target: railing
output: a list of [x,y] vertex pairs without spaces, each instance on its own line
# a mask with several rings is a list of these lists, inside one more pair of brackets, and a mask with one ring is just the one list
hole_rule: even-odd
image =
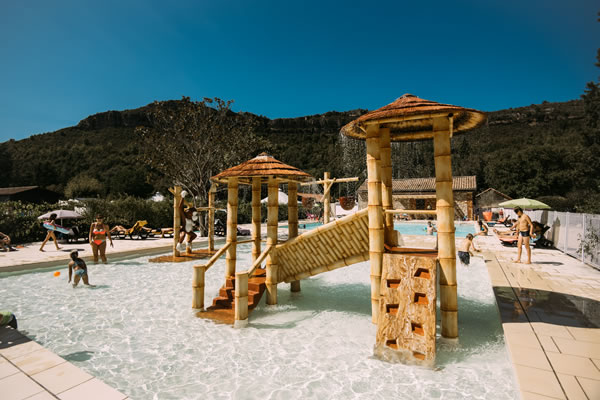
[[263,251],[248,270],[244,271],[236,272],[235,281],[235,291],[234,314],[234,327],[239,327],[247,325],[248,315],[248,282],[250,277],[266,258],[275,247],[276,246],[270,243]]
[[205,277],[206,271],[233,245],[244,244],[253,242],[253,240],[243,240],[245,241],[233,242],[228,242],[209,259],[206,264],[196,265],[193,268],[193,308],[203,310],[204,308],[204,299]]
[[385,210],[383,211],[387,214],[421,214],[436,215],[438,211],[434,210],[414,210],[396,209],[392,209],[390,210]]

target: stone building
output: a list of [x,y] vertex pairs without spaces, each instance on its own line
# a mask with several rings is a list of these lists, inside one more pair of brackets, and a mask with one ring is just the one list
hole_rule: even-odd
[[[435,209],[436,205],[435,178],[414,178],[410,179],[394,179],[392,183],[393,191],[393,205],[394,209],[424,210]],[[453,179],[453,188],[455,207],[455,218],[462,220],[465,216],[469,219],[473,219],[474,215],[473,205],[474,195],[477,189],[476,176],[455,176]],[[368,199],[367,182],[365,181],[358,190],[359,208],[361,209],[367,206]],[[414,218],[425,218],[425,215],[421,216],[415,214]]]

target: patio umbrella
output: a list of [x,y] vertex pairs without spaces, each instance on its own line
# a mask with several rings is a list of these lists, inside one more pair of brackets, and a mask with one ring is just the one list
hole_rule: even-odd
[[544,209],[550,209],[551,207],[546,204],[536,200],[524,198],[514,199],[499,203],[499,206],[507,208],[520,207],[523,209],[535,210]]
[[75,219],[82,218],[82,215],[81,215],[74,211],[70,210],[55,210],[44,214],[38,217],[38,219],[48,219],[52,213],[56,214],[58,220],[59,219]]

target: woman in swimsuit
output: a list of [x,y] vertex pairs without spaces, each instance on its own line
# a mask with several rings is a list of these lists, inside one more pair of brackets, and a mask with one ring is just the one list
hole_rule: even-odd
[[[45,228],[48,229],[46,237],[43,242],[39,250],[43,252],[44,251],[43,249],[45,245],[50,238],[52,238],[55,244],[56,248],[56,250],[60,250],[61,249],[58,245],[56,235],[55,237],[54,229],[51,229]],[[55,221],[57,217],[57,214],[53,213],[48,217],[50,218],[43,222],[45,223],[56,227],[56,223]]]
[[110,240],[111,247],[113,247],[113,242],[111,237],[110,232],[109,226],[103,223],[103,217],[100,215],[96,215],[96,222],[92,223],[90,227],[89,240],[91,247],[92,247],[94,263],[98,263],[98,254],[99,252],[103,263],[106,263],[107,261],[105,253],[106,249],[106,239]]

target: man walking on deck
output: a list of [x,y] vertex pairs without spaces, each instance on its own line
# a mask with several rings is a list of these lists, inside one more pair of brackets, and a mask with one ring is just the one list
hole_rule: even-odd
[[531,264],[531,256],[530,239],[533,234],[533,224],[530,217],[523,213],[523,211],[520,207],[516,207],[513,211],[517,214],[518,218],[511,229],[516,227],[518,234],[518,241],[517,245],[518,249],[517,259],[512,262],[521,263],[522,245],[524,244],[526,249],[527,255],[527,260],[526,264]]

